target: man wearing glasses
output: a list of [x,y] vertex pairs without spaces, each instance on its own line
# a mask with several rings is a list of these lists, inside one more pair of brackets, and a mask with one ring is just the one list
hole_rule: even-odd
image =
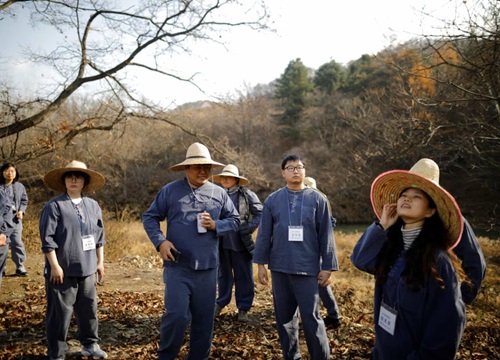
[[299,155],[286,155],[282,161],[281,173],[287,185],[268,196],[264,203],[263,211],[255,248],[253,261],[258,264],[258,278],[260,283],[266,286],[269,282],[268,272],[265,266],[267,264],[271,273],[276,322],[284,359],[297,359],[301,357],[298,338],[299,330],[299,312],[309,353],[311,359],[330,359],[330,351],[324,322],[319,313],[318,285],[329,286],[331,271],[338,270],[338,265],[329,210],[326,198],[313,189],[304,185],[305,166]]

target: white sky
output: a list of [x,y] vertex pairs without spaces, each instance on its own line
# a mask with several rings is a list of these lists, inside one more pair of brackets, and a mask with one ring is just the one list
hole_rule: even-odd
[[[421,33],[435,33],[432,24],[427,24],[422,28],[422,16],[416,12],[423,8],[434,13],[438,18],[455,16],[455,0],[350,0],[346,1],[330,0],[266,0],[276,33],[236,29],[224,40],[227,47],[215,44],[202,44],[193,49],[193,54],[176,58],[168,67],[179,70],[184,77],[198,72],[196,83],[204,90],[205,95],[191,85],[155,76],[148,77],[137,75],[134,79],[145,97],[158,101],[173,102],[178,105],[187,102],[223,96],[263,83],[269,83],[281,75],[290,61],[300,57],[306,66],[316,69],[331,60],[346,64],[364,54],[375,54],[395,41],[401,42]],[[20,58],[20,44],[45,47],[50,46],[51,36],[42,28],[32,29],[21,15],[16,21],[4,16],[0,21],[0,80],[16,85],[21,93],[31,90],[48,75],[47,70],[38,68],[32,63],[19,63],[16,59]]]

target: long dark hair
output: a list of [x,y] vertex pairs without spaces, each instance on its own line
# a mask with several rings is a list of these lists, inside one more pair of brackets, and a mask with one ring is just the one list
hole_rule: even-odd
[[[425,219],[421,231],[411,246],[405,253],[406,266],[402,274],[403,279],[409,288],[416,289],[422,288],[431,276],[443,287],[444,283],[437,270],[437,255],[438,251],[443,251],[447,252],[455,265],[454,257],[448,249],[448,243],[444,225],[437,211],[430,217]],[[403,249],[403,239],[401,229],[405,222],[399,217],[395,224],[388,229],[388,239],[382,248],[377,260],[376,272],[377,278],[380,282],[385,283],[388,274],[395,261]],[[425,193],[424,193],[429,201],[429,207],[435,209],[436,207],[432,199]]]
[[17,182],[19,178],[19,173],[16,167],[13,163],[4,163],[0,169],[0,183],[5,184],[6,180],[3,175],[3,172],[7,169],[11,167],[13,167],[16,171],[16,175],[13,181],[13,183]]

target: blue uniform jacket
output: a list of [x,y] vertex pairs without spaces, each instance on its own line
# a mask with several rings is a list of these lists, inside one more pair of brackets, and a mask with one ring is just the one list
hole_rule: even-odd
[[[93,235],[96,246],[98,248],[105,245],[104,230],[101,209],[96,201],[87,197],[82,197],[82,206],[85,219],[85,224],[82,226],[71,199],[66,194],[62,194],[52,199],[44,206],[40,219],[39,228],[43,254],[55,250],[57,259],[64,272],[65,276],[78,277],[84,277],[94,274],[97,270],[97,255],[95,250],[83,251],[82,236]],[[49,262],[46,258],[45,265],[45,276],[50,276],[51,267]]]
[[[443,290],[432,276],[424,287],[418,290],[409,289],[405,284],[401,276],[406,264],[403,253],[398,257],[390,271],[385,285],[376,281],[375,290],[374,313],[376,341],[373,351],[373,359],[382,360],[449,360],[454,359],[465,327],[465,306],[462,300],[458,280],[449,258],[445,252],[438,252],[437,257],[438,274],[443,279],[445,286]],[[378,255],[382,246],[387,239],[386,232],[374,223],[366,231],[355,246],[351,259],[352,263],[360,270],[373,274]],[[382,301],[398,312],[393,336],[378,325],[379,314]]]
[[463,301],[467,304],[471,304],[476,297],[479,291],[486,272],[486,264],[484,256],[476,237],[468,221],[464,217],[464,227],[461,239],[457,246],[453,250],[458,257],[462,260],[461,266],[465,273],[472,283],[463,282],[461,288]]
[[[320,269],[329,271],[338,270],[338,262],[335,247],[331,218],[326,198],[318,192],[308,187],[299,192],[292,192],[286,186],[269,195],[265,201],[254,252],[253,262],[259,264],[269,264],[270,270],[290,274],[295,274],[315,276],[319,273]],[[296,226],[303,225],[303,241],[299,242],[288,240],[289,225]],[[293,206],[289,203],[292,196],[298,196]]]
[[[238,230],[239,224],[239,214],[224,189],[209,182],[198,188],[192,189],[189,185],[186,178],[166,184],[160,191],[142,218],[145,231],[157,250],[161,243],[167,240],[173,243],[176,249],[181,252],[179,263],[188,263],[193,270],[204,270],[218,267],[218,236],[228,232]],[[197,233],[197,213],[207,211],[216,224],[216,231],[208,231],[204,233]],[[167,221],[167,232],[166,238],[160,228],[160,221]],[[174,263],[165,261],[163,266],[174,266]]]

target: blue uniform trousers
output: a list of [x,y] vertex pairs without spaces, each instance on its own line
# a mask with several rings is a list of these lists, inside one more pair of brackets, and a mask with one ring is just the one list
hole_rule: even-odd
[[285,360],[295,360],[301,358],[299,346],[299,324],[298,317],[300,311],[300,314],[309,355],[311,360],[320,360],[330,359],[330,350],[325,325],[319,313],[319,305],[318,284],[316,276],[296,275],[272,271],[272,278],[273,298],[278,332],[283,352],[283,356]]
[[319,296],[323,305],[326,309],[328,314],[330,317],[338,319],[339,317],[339,308],[337,303],[330,285],[326,286],[327,287],[319,286],[318,284],[318,290]]
[[49,358],[53,358],[64,357],[68,347],[66,341],[68,331],[72,315],[74,309],[76,321],[78,326],[78,338],[82,346],[88,346],[98,341],[98,329],[97,306],[95,279],[94,274],[86,277],[64,277],[63,284],[59,285],[50,284],[47,277],[45,281],[46,285],[47,306],[46,315],[46,330],[48,345],[48,354]]
[[24,269],[24,264],[26,257],[26,252],[24,244],[22,240],[22,234],[23,228],[22,221],[17,222],[15,225],[12,233],[9,237],[10,241],[10,245],[12,259],[16,266],[16,270],[20,270]]
[[235,294],[236,304],[238,309],[248,311],[252,305],[254,297],[254,285],[252,257],[248,251],[235,251],[227,249],[220,249],[220,267],[218,281],[218,297],[216,301],[221,308],[229,304],[231,300],[233,284],[235,287]]
[[193,270],[186,264],[172,264],[164,268],[165,295],[164,293],[165,312],[162,316],[160,329],[159,360],[171,360],[175,359],[183,343],[185,332],[190,321],[191,322],[189,351],[188,359],[197,360],[208,359],[210,352],[213,334],[217,272],[216,268],[204,270]]

